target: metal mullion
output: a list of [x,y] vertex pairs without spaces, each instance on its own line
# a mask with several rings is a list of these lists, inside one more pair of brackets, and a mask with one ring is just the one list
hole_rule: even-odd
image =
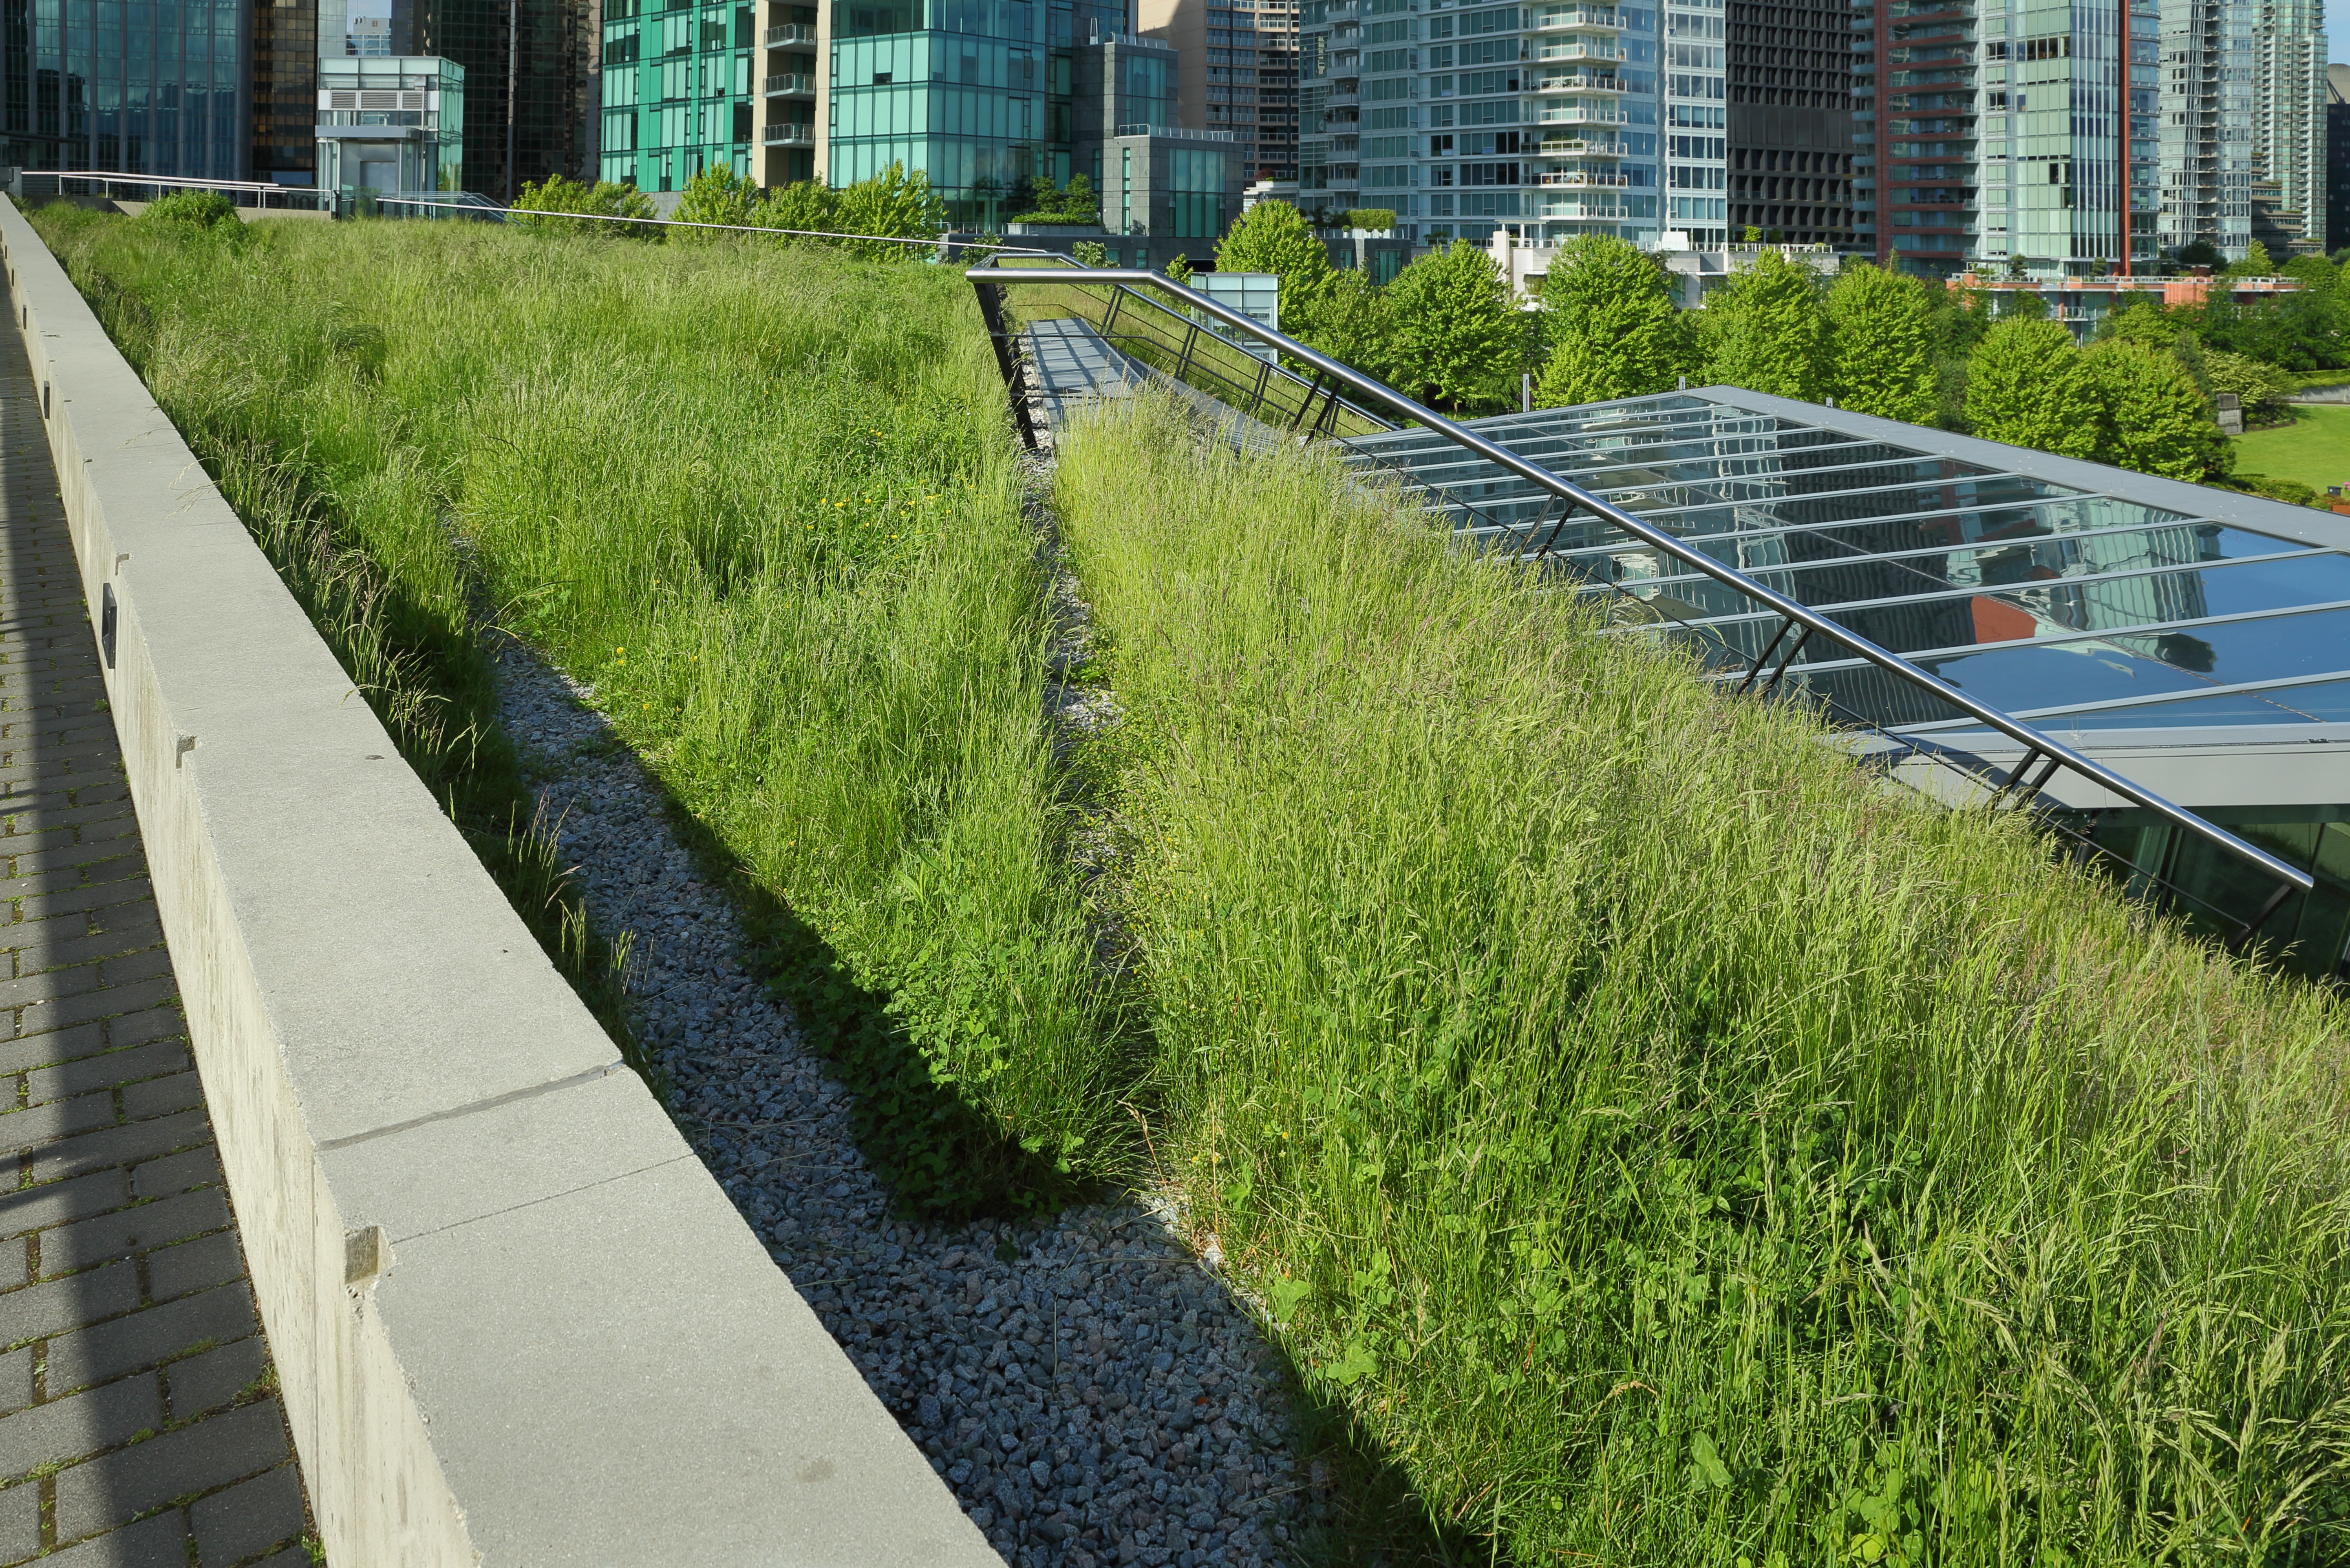
[[[2059,637],[1948,646],[1898,656],[1912,662],[1921,659],[1948,659],[1987,651],[2032,648],[2057,648],[2069,643],[2162,634],[2191,628],[2238,624],[2350,608],[2350,599],[2186,620],[2138,623],[2129,627],[2066,633]],[[1767,611],[1750,616],[1710,618],[1683,624],[1709,626],[1766,618]],[[1866,659],[1846,659],[1812,665],[1814,671],[1874,663]]]
[[[1970,588],[1939,578],[1936,591],[1814,607],[1822,609],[1864,607],[2007,592],[2020,589],[2113,580],[2168,571],[2202,570],[2295,558],[2305,555],[2338,553],[2314,547],[2209,561],[2178,563],[2080,576],[2063,576],[2021,583],[1988,584]],[[1981,546],[1953,546],[1881,554],[1856,553],[1846,558],[1749,566],[1741,569],[1753,572],[1787,573],[1846,569],[1863,564],[1887,563],[1901,566],[1913,559],[2005,546],[1993,544]],[[2075,535],[2040,536],[2047,540],[2103,537],[2149,530],[2142,526]],[[1682,574],[1673,576],[1639,579],[1644,584],[1664,585],[1701,579],[1699,574]],[[1605,546],[1581,546],[1570,554],[1590,553]]]
[[[2230,696],[2262,697],[2338,681],[2350,681],[2350,669],[2261,681],[2241,682],[2054,707],[2019,711],[2010,716],[2021,719],[2061,719],[2081,715],[2165,707],[2187,701]],[[1974,720],[1952,720],[1902,726],[1902,734],[1923,734],[1981,728]]]
[[[1754,483],[1783,482],[1789,476],[1783,473],[1717,473],[1677,477],[1663,473],[1651,482],[1607,485],[1595,492],[1604,496],[1672,487],[1745,483]],[[1625,459],[1568,469],[1559,476],[1571,482],[1613,470],[1653,471],[1674,464],[1726,463],[1750,461],[1742,455],[1706,457],[1681,457],[1639,462]],[[1851,472],[1890,463],[1929,460],[1892,457],[1870,462],[1798,471],[1804,475]],[[1480,466],[1473,461],[1428,466],[1431,471],[1449,469],[1480,472]],[[1762,502],[1726,498],[1696,505],[1757,504]],[[1808,495],[1800,497],[1774,496],[1762,498],[1763,502],[1796,498],[1814,499]],[[1659,509],[1663,512],[1690,510],[1693,507],[1685,505]],[[1540,486],[1522,479],[1518,481],[1538,490]],[[1768,462],[1767,457],[1758,455],[1751,461]],[[1939,482],[1912,480],[1911,484]],[[1415,476],[1422,470],[1413,467]],[[1490,471],[1494,465],[1483,464]]]
[[[1692,545],[1777,536],[1798,533],[1825,535],[1842,530],[1991,511],[2018,504],[2004,502],[1954,508],[1950,507],[1810,524],[1789,523],[1772,527],[1731,530],[1715,533],[1675,535]],[[2118,533],[2209,524],[2272,538],[2277,536],[2201,515],[2180,514],[2178,522],[2119,524],[2108,527],[2019,535],[1886,553],[1879,559],[1899,555],[1928,555],[2002,547],[2012,545],[2111,535]],[[1667,509],[1663,511],[1694,511],[1754,504],[1749,503],[1712,503],[1699,506]],[[2127,504],[2142,504],[2097,492],[2098,498],[2121,499]],[[1641,514],[1652,518],[1664,514],[1661,511]],[[2034,506],[2050,503],[2037,502],[2022,504]]]

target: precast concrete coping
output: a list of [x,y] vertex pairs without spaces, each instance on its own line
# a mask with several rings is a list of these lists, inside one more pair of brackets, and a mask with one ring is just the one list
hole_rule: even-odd
[[169,948],[296,1443],[328,1559],[336,1564],[993,1564],[999,1561],[556,971],[392,742],[238,519],[20,212],[0,201],[0,257],[43,406],[78,566],[99,630],[106,680]]

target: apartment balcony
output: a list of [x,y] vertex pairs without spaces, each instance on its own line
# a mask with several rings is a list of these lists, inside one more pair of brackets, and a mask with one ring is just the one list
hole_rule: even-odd
[[1620,157],[1620,147],[1613,141],[1597,141],[1581,139],[1555,138],[1541,142],[1536,151],[1544,157],[1592,156]]
[[1554,16],[1545,16],[1537,25],[1537,30],[1543,32],[1620,32],[1625,25],[1613,7],[1590,7],[1577,6],[1568,8]]
[[813,99],[817,91],[816,76],[808,73],[782,73],[764,76],[763,82],[763,96],[770,98],[801,97]]
[[1621,93],[1625,88],[1616,77],[1573,73],[1542,78],[1536,85],[1536,91],[1545,94],[1584,93]]
[[773,48],[802,45],[814,45],[816,40],[816,28],[810,25],[795,23],[771,26],[764,31],[764,47]]
[[1541,187],[1570,189],[1614,189],[1627,188],[1631,182],[1628,176],[1613,171],[1571,171],[1544,172],[1536,175],[1535,183]]
[[812,128],[806,124],[779,123],[766,126],[763,138],[763,144],[768,146],[802,147],[814,146],[815,139]]
[[1324,100],[1326,109],[1350,109],[1358,106],[1360,100],[1358,92],[1350,90],[1343,92],[1334,91],[1328,94]]
[[1544,125],[1618,125],[1629,123],[1628,114],[1613,105],[1592,103],[1568,102],[1543,104],[1539,107],[1537,123]]
[[1547,63],[1586,61],[1617,62],[1627,58],[1625,51],[1609,42],[1576,39],[1570,41],[1555,41],[1542,45],[1537,55],[1538,60]]

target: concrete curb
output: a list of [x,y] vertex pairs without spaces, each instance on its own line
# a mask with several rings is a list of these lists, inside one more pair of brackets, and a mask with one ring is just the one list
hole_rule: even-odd
[[94,626],[113,607],[101,657],[168,942],[289,1418],[330,1563],[359,1564],[994,1564],[997,1559],[549,962],[384,732],[192,453],[14,203],[0,200],[0,254],[40,396]]

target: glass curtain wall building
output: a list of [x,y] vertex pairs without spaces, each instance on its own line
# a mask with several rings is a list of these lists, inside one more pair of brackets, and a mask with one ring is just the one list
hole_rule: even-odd
[[1413,241],[1487,240],[1498,230],[1548,244],[1598,232],[1648,244],[1719,247],[1728,235],[1727,20],[1722,0],[1668,0],[1667,4],[1478,5],[1446,0],[1306,0],[1301,17],[1299,201],[1310,207],[1392,206]]
[[322,187],[334,190],[418,192],[463,190],[463,74],[461,66],[435,57],[322,57],[317,119],[318,180]]
[[754,93],[764,81],[754,82],[754,12],[750,4],[692,4],[663,8],[660,0],[608,0],[604,15],[599,152],[600,177],[651,192],[679,191],[702,168],[720,167],[765,181],[764,161],[754,168]]
[[589,69],[597,39],[590,0],[392,0],[392,51],[401,56],[438,56],[462,66],[465,79],[464,167],[468,189],[503,201],[553,175],[593,176],[596,121],[590,109]]
[[1139,0],[1139,26],[1144,36],[1166,43],[1179,52],[1177,106],[1183,125],[1230,131],[1251,179],[1284,180],[1295,179],[1297,109],[1296,93],[1297,0],[1217,0],[1204,6],[1196,0]]
[[247,178],[252,168],[252,142],[244,85],[252,62],[244,6],[228,0],[195,0],[172,5],[130,4],[124,0],[5,0],[5,57],[0,57],[0,125],[5,125],[5,161],[26,170],[90,169],[214,179]]
[[1729,0],[1729,229],[1733,241],[1755,228],[1765,241],[1847,245],[1853,238],[1849,0]]
[[864,179],[896,162],[926,172],[958,226],[993,227],[1028,204],[1030,182],[1047,175],[1064,185],[1076,171],[1091,174],[1104,140],[1125,123],[1172,129],[1176,122],[1175,55],[1166,46],[1133,37],[1133,18],[1124,0],[901,0],[876,5],[842,0],[831,12],[827,175],[835,186]]

